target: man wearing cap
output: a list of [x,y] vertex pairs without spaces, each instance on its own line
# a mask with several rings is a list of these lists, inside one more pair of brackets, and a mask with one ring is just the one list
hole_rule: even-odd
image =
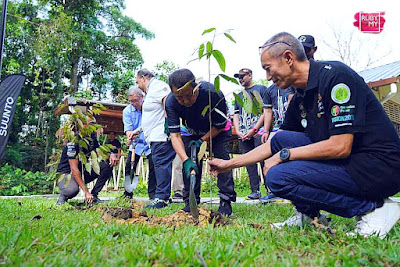
[[315,46],[315,41],[313,36],[309,35],[302,35],[298,37],[299,40],[302,44],[306,54],[308,60],[312,59],[313,61],[314,59],[314,55],[317,50],[317,46]]
[[354,70],[342,63],[331,61],[327,62],[308,60],[300,43],[293,35],[283,32],[275,35],[262,46],[261,61],[268,80],[272,80],[280,87],[284,89],[292,85],[297,89],[296,94],[292,100],[280,131],[268,142],[248,153],[228,161],[215,159],[209,162],[211,169],[217,173],[228,171],[232,168],[254,163],[262,159],[267,159],[264,168],[267,183],[272,192],[283,198],[291,200],[297,211],[296,215],[281,223],[273,224],[277,229],[286,226],[303,226],[315,218],[321,223],[328,224],[326,217],[320,214],[320,209],[346,218],[357,217],[357,225],[354,233],[366,237],[374,235],[384,238],[400,217],[400,206],[389,198],[400,191],[400,140],[391,122],[379,101],[365,82]]
[[[261,136],[263,133],[263,115],[257,116],[252,113],[248,114],[243,107],[242,108],[236,100],[235,103],[235,108],[233,122],[236,132],[240,140],[240,144],[242,153],[246,153],[250,151],[261,144]],[[240,84],[244,87],[244,89],[252,98],[253,96],[252,92],[256,91],[260,93],[261,97],[263,97],[267,88],[262,85],[254,85],[252,79],[252,72],[249,68],[244,68],[234,75],[234,77],[239,79]],[[249,199],[258,199],[261,197],[260,188],[260,178],[258,172],[257,164],[254,164],[246,166],[250,182],[251,192],[247,197]],[[238,96],[243,100],[243,94],[241,91]],[[261,161],[261,166],[263,166],[263,161]]]
[[[168,125],[171,135],[171,139],[174,149],[183,162],[184,187],[183,194],[183,198],[186,205],[184,211],[189,213],[189,190],[190,174],[193,169],[196,174],[196,181],[194,189],[195,196],[198,203],[200,202],[200,192],[202,169],[202,159],[194,161],[190,158],[192,145],[196,146],[198,152],[203,142],[209,142],[212,138],[212,151],[215,157],[225,159],[229,159],[228,143],[231,137],[231,132],[230,125],[227,125],[227,118],[226,114],[227,110],[226,102],[222,93],[216,93],[214,87],[211,83],[205,82],[196,83],[193,73],[187,69],[181,69],[176,71],[169,76],[169,82],[172,92],[168,97],[166,103],[166,108]],[[227,172],[218,176],[217,185],[219,189],[220,204],[218,211],[223,215],[230,216],[232,213],[231,201],[236,201],[236,193],[234,190],[234,184],[232,172]],[[191,136],[182,136],[180,131],[181,127],[180,119]],[[202,113],[208,105],[209,107],[203,115]],[[211,95],[211,103],[209,103],[209,92]],[[211,111],[211,130],[209,115]]]
[[166,98],[171,91],[169,85],[162,81],[156,79],[153,73],[146,69],[142,69],[138,71],[136,78],[136,82],[139,88],[147,94],[143,103],[142,124],[143,133],[146,141],[150,146],[152,154],[152,158],[154,165],[157,184],[156,187],[155,198],[144,208],[149,208],[160,209],[168,206],[171,192],[172,163],[176,154],[169,139],[165,130],[165,112],[164,107]]

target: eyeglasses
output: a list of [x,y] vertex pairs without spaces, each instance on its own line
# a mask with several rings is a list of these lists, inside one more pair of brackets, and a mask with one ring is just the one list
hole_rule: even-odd
[[264,45],[259,47],[259,54],[261,55],[263,51],[263,49],[267,47],[271,48],[273,46],[277,44],[284,44],[288,46],[290,46],[292,45],[284,41],[277,41],[276,42],[268,43],[264,44]]

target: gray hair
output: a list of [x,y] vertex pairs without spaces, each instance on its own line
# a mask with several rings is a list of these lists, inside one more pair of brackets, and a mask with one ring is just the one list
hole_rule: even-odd
[[142,68],[144,69],[139,70],[137,74],[137,76],[144,76],[148,78],[156,77],[155,76],[155,75],[147,69],[146,68]]
[[260,48],[265,49],[264,51],[268,50],[269,54],[274,57],[277,58],[282,55],[285,50],[289,50],[293,52],[296,56],[297,60],[302,61],[308,60],[307,58],[302,44],[297,38],[290,34],[286,32],[281,32],[276,34],[272,37]]
[[142,90],[137,87],[133,87],[129,89],[128,92],[128,96],[129,96],[137,94],[138,96],[142,96],[143,94]]

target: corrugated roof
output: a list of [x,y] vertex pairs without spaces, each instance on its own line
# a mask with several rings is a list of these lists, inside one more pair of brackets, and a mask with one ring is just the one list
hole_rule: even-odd
[[358,73],[361,77],[363,77],[366,83],[374,82],[390,78],[397,77],[400,75],[400,61],[397,61],[392,63],[384,65],[370,69],[365,70]]

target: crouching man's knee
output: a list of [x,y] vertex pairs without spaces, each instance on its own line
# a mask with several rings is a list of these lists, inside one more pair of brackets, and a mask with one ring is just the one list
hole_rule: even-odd
[[278,165],[276,166],[271,168],[268,172],[265,178],[265,182],[268,187],[271,191],[273,193],[277,196],[282,197],[289,191],[290,191],[291,186],[288,181],[286,177],[283,174],[279,167],[281,167]]

